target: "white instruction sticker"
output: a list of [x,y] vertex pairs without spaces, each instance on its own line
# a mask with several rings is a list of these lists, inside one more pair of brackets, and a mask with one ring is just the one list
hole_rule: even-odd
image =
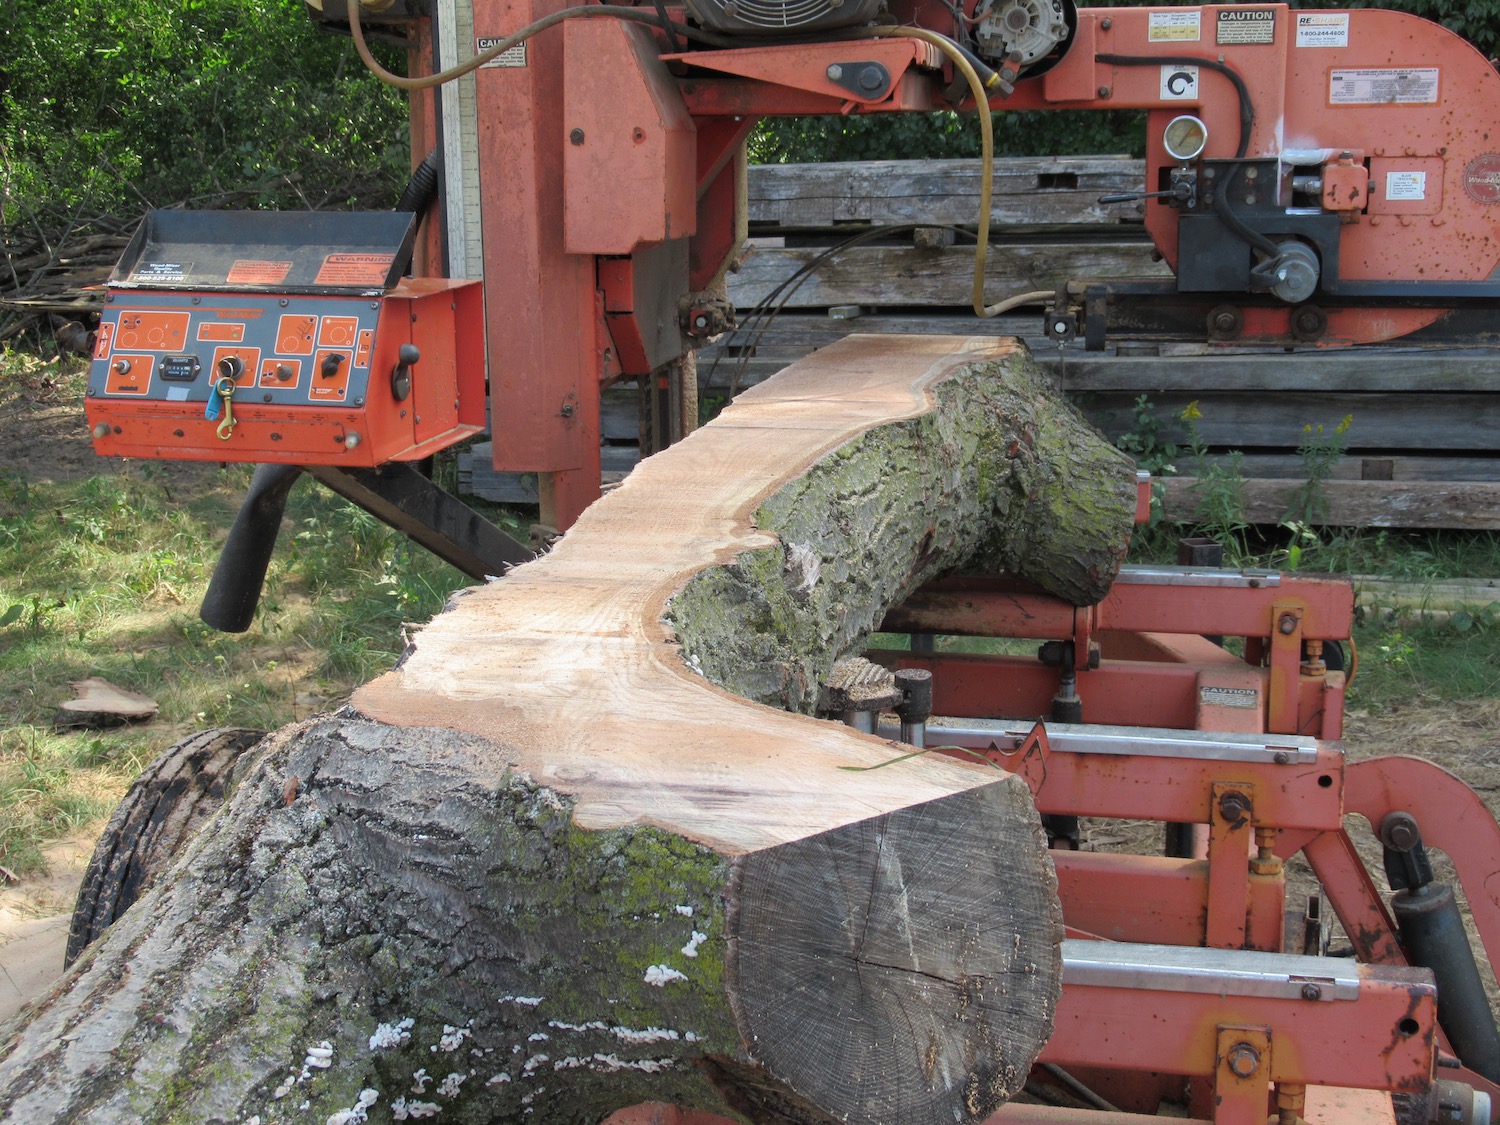
[[[495,58],[483,64],[483,68],[523,68],[528,65],[527,58],[526,42],[523,40],[505,51]],[[499,44],[506,37],[477,37],[476,42],[476,55],[491,49]]]
[[1276,13],[1274,9],[1240,8],[1227,8],[1218,10],[1216,21],[1216,45],[1274,44],[1275,21]]
[[1426,171],[1389,171],[1386,175],[1385,198],[1390,201],[1420,201],[1426,198]]
[[1148,16],[1148,40],[1153,42],[1170,41],[1196,41],[1200,40],[1201,14],[1198,10],[1151,11]]
[[1355,69],[1331,70],[1329,100],[1331,105],[1416,104],[1434,104],[1438,101],[1439,67],[1425,68]]
[[1168,65],[1161,67],[1160,82],[1160,99],[1165,100],[1190,100],[1197,99],[1199,95],[1199,67],[1192,65]]
[[1297,12],[1296,17],[1296,46],[1300,48],[1309,47],[1347,47],[1349,40],[1349,13]]

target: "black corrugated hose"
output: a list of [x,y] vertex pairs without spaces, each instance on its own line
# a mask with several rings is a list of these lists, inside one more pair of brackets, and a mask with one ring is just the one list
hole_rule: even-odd
[[420,219],[432,205],[437,196],[439,177],[439,151],[434,147],[413,171],[393,210],[400,212],[414,212]]

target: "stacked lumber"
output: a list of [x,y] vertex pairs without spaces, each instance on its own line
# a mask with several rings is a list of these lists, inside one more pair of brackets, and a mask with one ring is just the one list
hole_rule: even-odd
[[[1500,528],[1500,350],[1482,332],[1466,347],[1436,337],[1384,346],[1296,352],[1122,337],[1102,352],[1086,352],[1080,340],[1062,349],[1044,337],[1039,306],[977,326],[969,306],[972,242],[946,225],[972,225],[978,199],[978,161],[900,162],[752,167],[749,180],[750,248],[728,288],[742,324],[699,355],[700,393],[707,400],[730,395],[851,332],[902,335],[983,331],[1018,335],[1099,428],[1115,440],[1135,430],[1141,395],[1154,407],[1160,444],[1186,447],[1193,436],[1181,415],[1196,403],[1195,435],[1213,465],[1238,450],[1250,522],[1277,522],[1288,515],[1307,470],[1297,451],[1308,426],[1330,432],[1348,415],[1346,450],[1334,460],[1320,498],[1320,521],[1333,526]],[[993,243],[985,282],[991,303],[1013,293],[1053,289],[1061,282],[1085,277],[1170,276],[1153,257],[1136,205],[1100,209],[1099,195],[1137,189],[1144,171],[1138,160],[1098,157],[997,160]],[[1197,499],[1192,480],[1178,479],[1167,490],[1168,513],[1190,518]],[[1193,459],[1183,453],[1175,460],[1179,473],[1191,474]],[[829,252],[853,234],[860,244]]]

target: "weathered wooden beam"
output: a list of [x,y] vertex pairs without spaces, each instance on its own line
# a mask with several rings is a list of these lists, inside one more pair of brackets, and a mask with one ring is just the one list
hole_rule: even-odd
[[20,1121],[337,1120],[442,1114],[444,1122],[595,1121],[629,1104],[658,1101],[777,1122],[979,1122],[1019,1086],[1048,1032],[1058,987],[1060,920],[1040,826],[1022,783],[990,769],[931,757],[892,762],[900,749],[830,721],[761,705],[731,691],[805,710],[819,676],[915,585],[952,566],[1000,564],[1076,602],[1101,596],[1116,570],[1134,506],[1134,469],[1053,395],[1022,350],[1003,340],[851,338],[747,395],[716,422],[647,462],[579,520],[549,555],[465,596],[421,631],[397,670],[359,691],[351,710],[286,730],[257,745],[223,810],[180,862],[81,959],[72,976],[4,1042],[0,1103]]
[[[1317,521],[1325,526],[1491,530],[1500,529],[1500,482],[1329,480],[1320,487],[1321,509]],[[1295,480],[1246,479],[1241,483],[1244,521],[1256,524],[1274,524],[1287,517],[1302,482]],[[1165,477],[1164,513],[1171,519],[1193,521],[1201,499],[1194,478]]]
[[[975,252],[972,245],[932,248],[858,245],[838,252],[816,268],[785,301],[788,308],[822,308],[835,305],[858,304],[962,308],[970,304]],[[1112,243],[1036,243],[992,248],[986,264],[986,287],[992,301],[1021,292],[1051,289],[1073,277],[1168,276],[1165,266],[1152,261],[1149,241]],[[727,278],[729,296],[738,309],[753,307],[824,251],[822,247],[756,247],[745,258],[741,266]]]
[[[853,163],[754,165],[748,171],[748,212],[753,229],[837,226],[851,224],[889,225],[907,223],[975,225],[980,191],[981,161],[969,160],[870,161]],[[992,223],[1028,227],[1081,223],[1117,225],[1142,220],[1141,204],[1100,206],[1099,195],[1140,191],[1144,180],[1144,162],[1126,157],[1013,157],[994,160]]]

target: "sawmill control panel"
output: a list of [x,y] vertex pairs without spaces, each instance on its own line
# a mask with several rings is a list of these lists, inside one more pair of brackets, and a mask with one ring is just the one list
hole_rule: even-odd
[[404,214],[283,215],[270,213],[158,212],[149,216],[110,281],[95,347],[86,410],[98,453],[124,456],[361,467],[422,457],[480,431],[484,418],[482,302],[479,282],[400,277],[410,250],[414,217]]

